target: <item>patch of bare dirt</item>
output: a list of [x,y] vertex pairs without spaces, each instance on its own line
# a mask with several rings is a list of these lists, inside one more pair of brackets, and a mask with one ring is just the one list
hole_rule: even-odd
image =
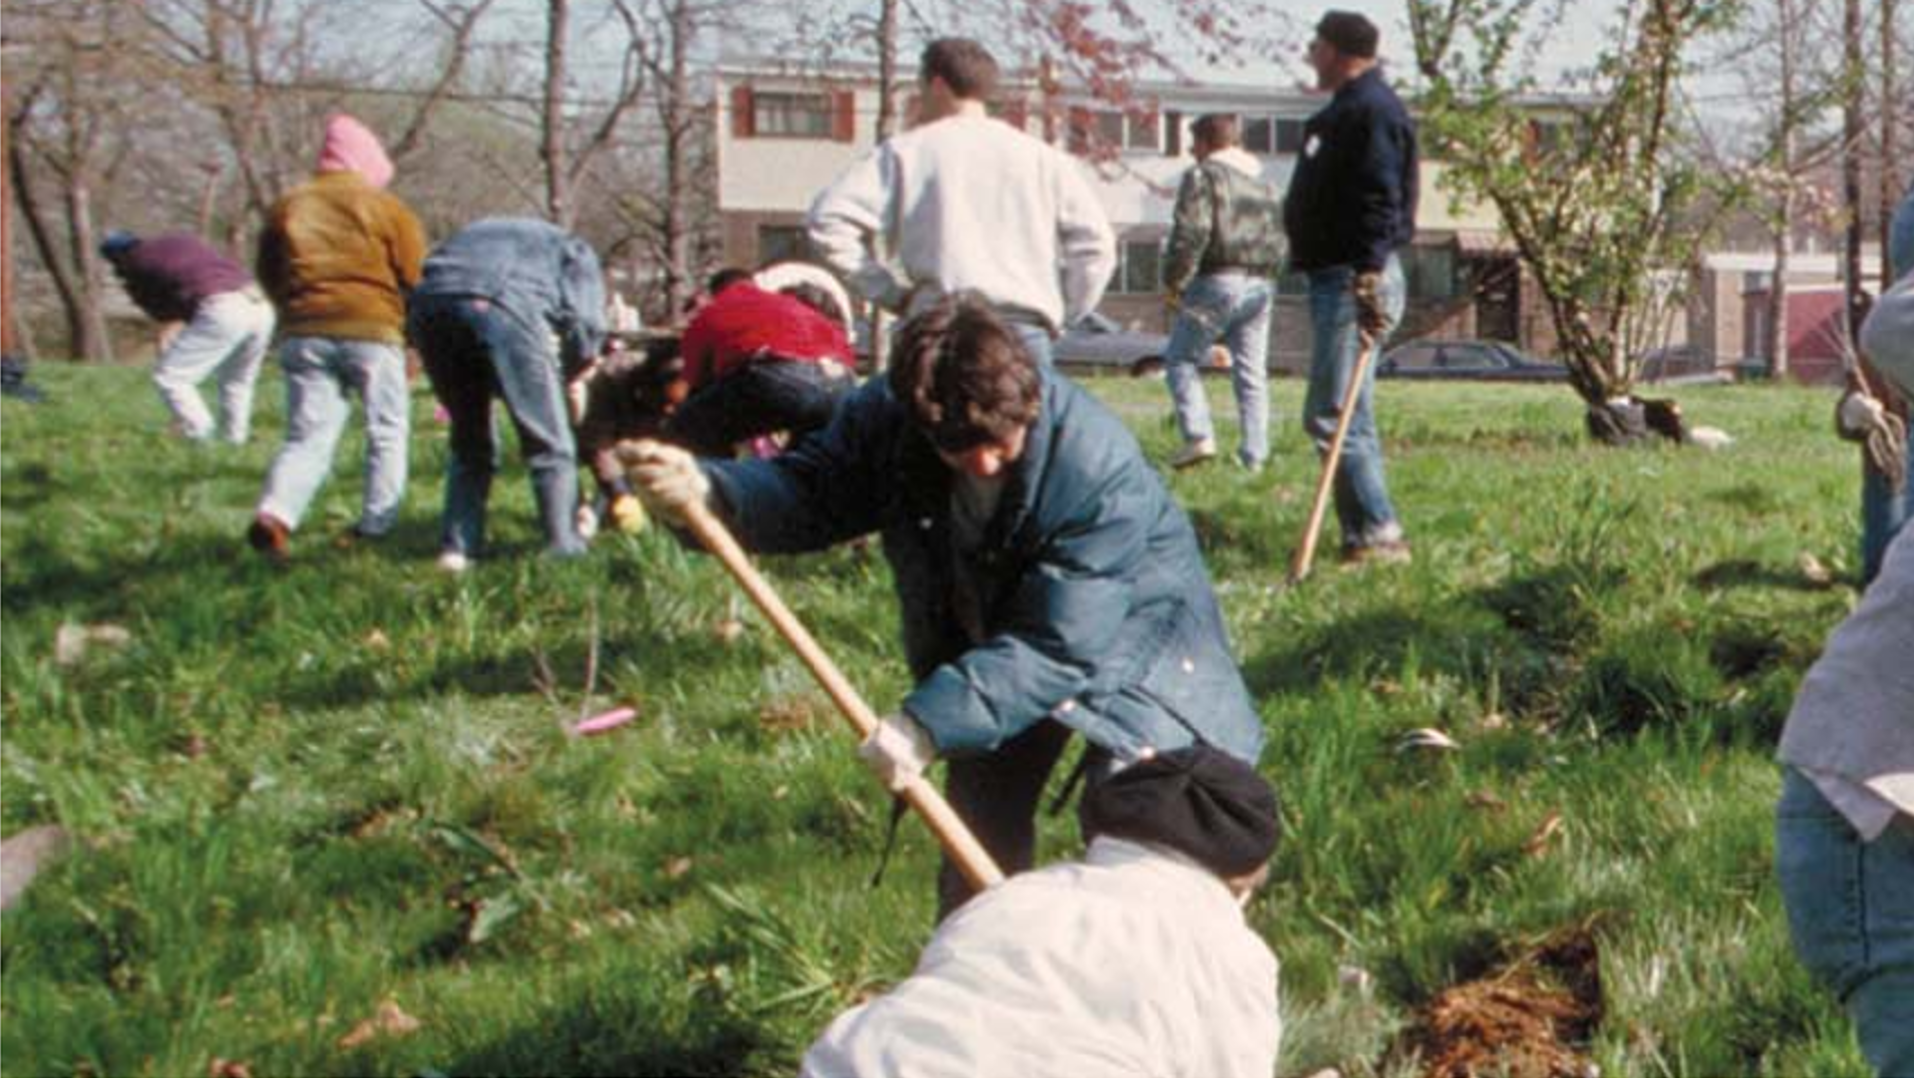
[[1591,1078],[1599,1072],[1584,1051],[1603,1015],[1597,946],[1588,926],[1581,926],[1557,934],[1489,976],[1449,987],[1424,1007],[1396,1047],[1396,1053],[1419,1057],[1426,1078]]

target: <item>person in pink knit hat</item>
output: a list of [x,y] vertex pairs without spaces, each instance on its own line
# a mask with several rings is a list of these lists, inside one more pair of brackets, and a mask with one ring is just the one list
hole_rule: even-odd
[[427,241],[418,219],[400,199],[384,190],[395,170],[376,136],[358,120],[343,114],[328,119],[315,177],[282,198],[272,210],[258,248],[257,277],[278,309],[283,336],[280,358],[287,385],[287,440],[271,465],[247,540],[274,561],[287,557],[290,537],[326,479],[355,396],[364,404],[367,442],[362,514],[351,532],[362,539],[383,536],[395,523],[406,480],[409,425],[403,332],[406,295],[418,281]]

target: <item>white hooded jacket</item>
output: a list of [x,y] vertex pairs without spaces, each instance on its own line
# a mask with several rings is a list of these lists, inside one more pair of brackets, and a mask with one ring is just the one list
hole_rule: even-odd
[[1267,1078],[1274,1070],[1280,1035],[1276,958],[1248,926],[1234,898],[1214,874],[1177,853],[1107,836],[1093,841],[1084,859],[1018,875],[973,899],[939,928],[911,976],[888,993],[839,1016],[803,1059],[804,1078],[978,1078],[984,1076],[1047,1078]]

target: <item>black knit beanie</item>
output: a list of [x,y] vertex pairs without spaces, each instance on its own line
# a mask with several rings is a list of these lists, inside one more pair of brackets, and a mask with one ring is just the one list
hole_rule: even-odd
[[1087,795],[1083,818],[1090,833],[1154,843],[1187,855],[1225,879],[1253,872],[1274,854],[1281,832],[1276,792],[1254,768],[1226,752],[1201,744],[1160,754],[1128,767],[1103,782]]
[[1379,40],[1379,29],[1361,13],[1333,10],[1326,13],[1319,22],[1315,32],[1317,37],[1347,55],[1366,59],[1376,57]]

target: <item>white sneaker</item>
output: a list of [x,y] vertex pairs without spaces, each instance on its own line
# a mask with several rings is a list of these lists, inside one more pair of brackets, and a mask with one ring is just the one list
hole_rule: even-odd
[[457,551],[445,551],[440,554],[437,560],[437,565],[440,570],[450,574],[462,574],[469,568],[470,562],[467,556]]
[[1170,465],[1173,469],[1180,470],[1202,464],[1216,457],[1218,452],[1214,438],[1204,437],[1188,442],[1170,460]]

